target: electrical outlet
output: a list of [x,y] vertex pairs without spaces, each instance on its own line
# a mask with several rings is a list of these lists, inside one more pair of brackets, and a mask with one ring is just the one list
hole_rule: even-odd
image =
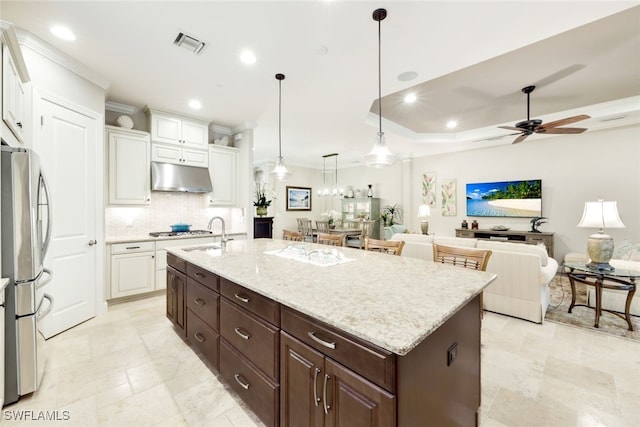
[[455,342],[448,348],[447,353],[447,366],[450,366],[453,362],[457,356],[457,342]]

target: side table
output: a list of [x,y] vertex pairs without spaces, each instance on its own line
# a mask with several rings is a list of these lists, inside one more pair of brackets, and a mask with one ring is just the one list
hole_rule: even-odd
[[[572,294],[572,300],[567,312],[572,313],[573,306],[580,306],[594,308],[585,304],[576,304],[576,290],[575,283],[577,282],[595,287],[596,293],[595,322],[594,327],[598,329],[601,312],[605,311],[617,316],[627,321],[629,331],[634,331],[629,312],[632,299],[636,291],[636,279],[640,277],[640,271],[624,269],[616,269],[612,271],[603,271],[591,269],[584,263],[565,263],[564,267],[568,269],[567,275],[569,278]],[[602,308],[602,289],[609,289],[628,292],[626,300],[624,315],[615,311]]]

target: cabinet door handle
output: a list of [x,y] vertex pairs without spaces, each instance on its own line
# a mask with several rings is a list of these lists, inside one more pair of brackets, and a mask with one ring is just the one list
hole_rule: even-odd
[[194,301],[197,305],[204,306],[206,304],[204,300],[200,298],[195,298]]
[[247,303],[251,300],[247,297],[243,297],[245,296],[240,295],[237,293],[235,293],[235,297],[239,300],[245,303]]
[[241,380],[241,375],[236,373],[235,375],[234,373],[234,377],[237,383],[246,390],[247,390],[250,388],[250,384]]
[[323,405],[324,413],[327,414],[331,408],[331,407],[327,402],[327,388],[328,382],[331,377],[329,375],[325,374],[324,378],[323,393]]
[[242,329],[238,327],[234,328],[234,329],[237,335],[246,340],[249,340],[251,336],[247,333],[243,331],[242,330]]
[[[128,250],[137,249],[140,249],[140,246],[130,246],[125,248]],[[89,243],[89,245],[94,245],[96,242],[93,240],[92,239]]]
[[313,386],[314,390],[314,400],[315,406],[319,406],[320,399],[317,394],[317,381],[319,374],[321,371],[320,369],[316,367],[315,369],[314,382]]
[[205,342],[205,339],[203,335],[199,333],[197,333],[193,335],[195,336],[194,337],[198,342],[203,343]]
[[16,125],[22,129],[23,126],[21,122],[17,122]]
[[199,278],[204,278],[206,277],[205,274],[199,272],[195,272],[194,275]]
[[335,350],[336,346],[336,342],[328,342],[316,337],[315,332],[308,332],[308,336],[318,343],[325,347]]

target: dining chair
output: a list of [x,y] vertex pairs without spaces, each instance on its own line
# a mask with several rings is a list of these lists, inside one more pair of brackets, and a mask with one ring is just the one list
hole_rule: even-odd
[[365,251],[371,251],[384,253],[399,256],[401,255],[405,242],[401,240],[396,241],[386,240],[388,241],[369,238],[366,238],[364,248]]
[[343,236],[339,234],[320,233],[320,231],[317,235],[317,243],[326,245],[339,246],[343,246]]
[[345,240],[346,240],[346,246],[355,248],[364,249],[365,239],[369,237],[372,233],[374,225],[376,224],[376,220],[362,220],[360,226],[360,234],[356,236],[347,236]]
[[302,233],[304,237],[304,241],[314,242],[313,236],[312,220],[308,218],[297,218],[298,231]]
[[319,220],[321,221],[316,221],[316,226],[318,234],[319,233],[328,233],[330,228],[329,227],[329,221],[327,220]]
[[471,248],[464,248],[433,244],[433,261],[476,270],[485,271],[489,260],[492,254],[492,250],[486,250]]
[[[489,260],[492,254],[492,250],[487,250],[471,248],[464,248],[433,244],[433,256],[434,262],[439,262],[444,264],[448,264],[481,271],[485,271]],[[483,319],[483,295],[481,292],[480,297],[480,318]]]
[[343,219],[341,218],[336,218],[338,219],[334,219],[334,223],[335,227],[339,227],[339,228],[343,227]]
[[347,228],[360,228],[361,225],[361,221],[360,220],[352,219],[347,219],[349,220],[344,220],[344,227]]
[[291,231],[284,229],[283,230],[283,235],[282,239],[284,240],[301,242],[304,241],[304,234],[300,232]]

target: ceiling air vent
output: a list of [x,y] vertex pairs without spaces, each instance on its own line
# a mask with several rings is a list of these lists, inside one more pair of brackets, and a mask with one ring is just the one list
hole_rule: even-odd
[[199,54],[204,48],[206,43],[197,39],[197,38],[193,37],[182,32],[180,32],[174,41],[174,45],[187,49],[195,54]]

